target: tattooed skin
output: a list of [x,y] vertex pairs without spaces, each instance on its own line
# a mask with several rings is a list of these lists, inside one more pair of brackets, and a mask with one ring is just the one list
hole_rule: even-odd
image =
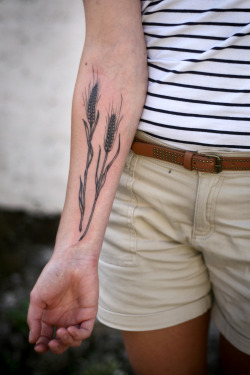
[[99,94],[99,90],[100,84],[98,80],[94,76],[92,87],[89,83],[88,89],[83,98],[86,111],[86,115],[87,121],[82,120],[84,125],[86,136],[88,153],[87,154],[86,165],[84,175],[84,179],[82,183],[82,177],[80,176],[79,201],[79,205],[81,216],[79,226],[79,231],[82,232],[82,223],[84,215],[85,209],[85,197],[87,181],[88,173],[89,168],[93,158],[93,153],[92,140],[95,129],[99,120],[99,112],[97,109],[97,105],[100,97]]
[[[105,183],[108,172],[120,152],[120,133],[118,136],[118,144],[114,155],[112,151],[116,142],[119,125],[122,119],[121,111],[122,107],[122,96],[118,108],[112,103],[109,108],[106,118],[106,130],[103,145],[99,145],[99,150],[97,162],[95,166],[95,196],[90,215],[83,233],[80,238],[79,241],[84,238],[88,231],[95,209],[96,204],[100,193]],[[93,160],[94,151],[92,144],[92,139],[98,123],[100,115],[97,107],[100,96],[100,83],[97,76],[96,78],[94,74],[93,82],[88,87],[88,89],[84,96],[84,102],[86,113],[86,119],[82,120],[84,125],[87,143],[87,153],[86,164],[83,179],[80,175],[79,200],[80,216],[79,231],[82,232],[82,225],[85,212],[87,184],[87,179],[90,166]],[[111,152],[114,156],[109,156]]]

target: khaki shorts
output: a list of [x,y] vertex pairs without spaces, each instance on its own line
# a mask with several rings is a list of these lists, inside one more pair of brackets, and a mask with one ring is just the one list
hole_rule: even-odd
[[[136,155],[131,151],[126,164],[115,199],[99,262],[100,292],[98,319],[108,326],[122,330],[145,331],[164,328],[179,324],[204,314],[212,306],[212,319],[219,330],[236,348],[250,355],[250,172],[224,171],[218,174],[210,174],[186,170],[182,167],[163,161]],[[140,132],[139,137],[144,139],[149,137]]]

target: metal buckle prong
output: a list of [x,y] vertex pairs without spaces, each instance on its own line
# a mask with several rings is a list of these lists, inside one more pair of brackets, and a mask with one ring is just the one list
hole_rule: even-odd
[[215,174],[222,172],[222,158],[220,156],[213,154],[208,154],[204,155],[210,158],[215,158],[216,160],[216,164],[214,165],[215,169],[215,172],[213,173],[217,173]]

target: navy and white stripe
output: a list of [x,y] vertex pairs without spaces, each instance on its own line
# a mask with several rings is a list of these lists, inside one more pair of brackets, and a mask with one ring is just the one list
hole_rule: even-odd
[[164,141],[172,146],[192,150],[201,150],[210,147],[227,150],[242,151],[250,151],[250,7],[249,0],[160,0],[156,1],[142,0],[142,19],[148,54],[149,80],[148,92],[140,123],[138,128]]

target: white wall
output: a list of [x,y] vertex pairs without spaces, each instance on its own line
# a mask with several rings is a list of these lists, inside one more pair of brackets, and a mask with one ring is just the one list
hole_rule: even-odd
[[0,207],[48,213],[57,213],[61,211],[64,201],[69,161],[71,102],[80,57],[84,40],[85,27],[82,0],[1,0],[0,5]]

